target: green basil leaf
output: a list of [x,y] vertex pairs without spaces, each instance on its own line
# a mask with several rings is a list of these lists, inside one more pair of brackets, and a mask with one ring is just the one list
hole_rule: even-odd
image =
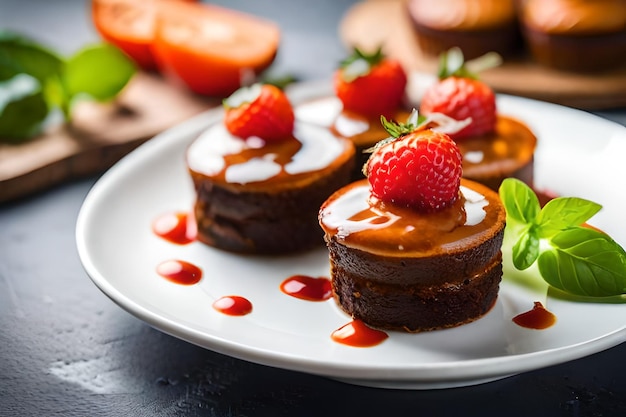
[[17,74],[15,76],[0,82],[0,139],[3,141],[18,142],[31,137],[39,133],[43,123],[48,115],[49,109],[42,90],[41,85],[37,79],[27,74]]
[[540,206],[537,196],[531,188],[523,182],[514,178],[506,178],[502,183],[499,189],[500,197],[505,207],[507,217],[507,221],[516,221],[522,223],[533,223],[535,219],[540,211]]
[[84,48],[67,61],[64,80],[66,88],[70,97],[75,97],[81,94],[86,94],[99,101],[111,100],[119,93],[132,77],[136,71],[135,64],[117,48],[104,42]]
[[536,222],[539,228],[538,231],[540,237],[548,238],[567,228],[575,226],[579,226],[595,215],[602,207],[601,205],[591,201],[575,197],[560,197],[551,200],[543,207],[537,217]]
[[535,228],[530,225],[528,225],[520,235],[519,238],[512,248],[513,265],[519,270],[524,270],[531,266],[536,261],[540,251],[540,241],[536,233]]
[[26,73],[39,80],[43,86],[51,79],[58,79],[63,70],[64,64],[64,60],[56,54],[48,49],[32,41],[12,32],[4,31],[0,31],[0,78],[5,79],[19,73]]
[[600,297],[617,295],[626,293],[626,253],[622,247],[607,235],[599,231],[583,227],[574,227],[556,234],[550,241],[554,249],[543,251],[538,260],[538,268],[544,280],[554,287],[572,294],[585,296]]

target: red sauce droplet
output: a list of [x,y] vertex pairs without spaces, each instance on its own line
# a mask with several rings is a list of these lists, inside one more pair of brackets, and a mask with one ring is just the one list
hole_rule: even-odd
[[167,279],[175,283],[183,285],[193,285],[200,281],[202,277],[202,272],[200,268],[188,262],[179,260],[170,260],[163,262],[157,266],[157,273]]
[[228,315],[237,316],[242,316],[248,314],[252,311],[252,303],[247,299],[243,297],[239,296],[232,295],[230,296],[225,296],[218,299],[213,303],[213,308],[220,312]]
[[170,212],[158,216],[152,223],[152,231],[158,236],[172,243],[184,245],[192,242],[196,239],[197,229],[193,217],[187,213],[183,212]]
[[301,299],[309,301],[325,301],[332,297],[332,289],[330,280],[326,278],[317,278],[301,275],[295,275],[282,282],[280,286],[281,291],[288,295]]
[[556,320],[556,316],[544,307],[541,302],[534,302],[534,307],[529,311],[519,314],[512,319],[515,323],[522,327],[533,329],[545,329],[555,324]]
[[388,338],[388,334],[382,331],[370,328],[361,321],[356,319],[335,330],[331,335],[331,338],[336,342],[355,347],[369,347],[377,345],[381,343]]

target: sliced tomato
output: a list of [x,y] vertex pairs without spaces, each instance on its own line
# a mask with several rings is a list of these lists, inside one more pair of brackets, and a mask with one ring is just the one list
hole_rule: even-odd
[[[127,54],[143,69],[150,70],[157,68],[152,54],[151,47],[154,37],[155,20],[157,9],[164,0],[92,0],[92,18],[95,28],[103,39],[115,45]],[[167,0],[171,1],[197,1],[195,0]]]
[[280,28],[272,22],[248,14],[217,6],[199,3],[164,3],[159,9],[156,21],[155,37],[152,50],[162,72],[180,80],[196,93],[212,96],[226,97],[269,66],[275,60],[280,40]]

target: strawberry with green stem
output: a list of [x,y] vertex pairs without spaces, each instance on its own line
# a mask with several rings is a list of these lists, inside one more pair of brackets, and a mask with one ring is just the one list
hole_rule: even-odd
[[353,54],[341,63],[340,68],[334,73],[334,85],[336,96],[342,101],[344,110],[370,117],[378,118],[381,114],[389,117],[401,104],[404,97],[407,83],[407,75],[399,61],[386,57],[380,47],[372,53],[366,53],[355,47]]
[[[386,202],[426,212],[440,210],[453,204],[459,196],[462,171],[462,157],[458,147],[448,134],[428,127],[433,122],[431,118],[419,117],[415,110],[407,122],[402,124],[389,121],[382,115],[381,120],[384,126],[392,136],[376,145],[364,169],[370,184],[372,196]],[[466,124],[463,123],[456,128],[461,128]]]
[[283,140],[291,135],[294,129],[295,117],[292,105],[285,93],[277,87],[269,84],[254,84],[248,87],[242,87],[236,91],[223,102],[225,113],[224,123],[230,133],[241,138],[256,136],[268,142]]
[[497,111],[495,93],[488,85],[480,80],[477,75],[478,70],[497,65],[500,61],[500,57],[496,54],[488,54],[473,61],[465,62],[462,52],[456,47],[441,56],[440,61],[438,75],[439,80],[424,92],[420,105],[420,113],[426,115],[432,113],[441,113],[458,120],[472,117],[472,123],[462,130],[452,135],[453,139],[457,140],[466,137],[482,135],[494,131],[497,118]]

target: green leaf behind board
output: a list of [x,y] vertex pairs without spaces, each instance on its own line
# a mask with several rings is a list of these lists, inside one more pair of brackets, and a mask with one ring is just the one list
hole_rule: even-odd
[[42,125],[48,115],[49,109],[42,90],[41,85],[38,80],[31,76],[26,74],[17,74],[15,76],[0,82],[0,141],[18,142],[38,134],[41,130]]
[[111,45],[103,43],[90,46],[83,49],[67,61],[64,77],[66,88],[70,97],[86,94],[100,101],[107,101],[112,99],[119,93],[132,77],[136,71],[136,65],[117,48]]

